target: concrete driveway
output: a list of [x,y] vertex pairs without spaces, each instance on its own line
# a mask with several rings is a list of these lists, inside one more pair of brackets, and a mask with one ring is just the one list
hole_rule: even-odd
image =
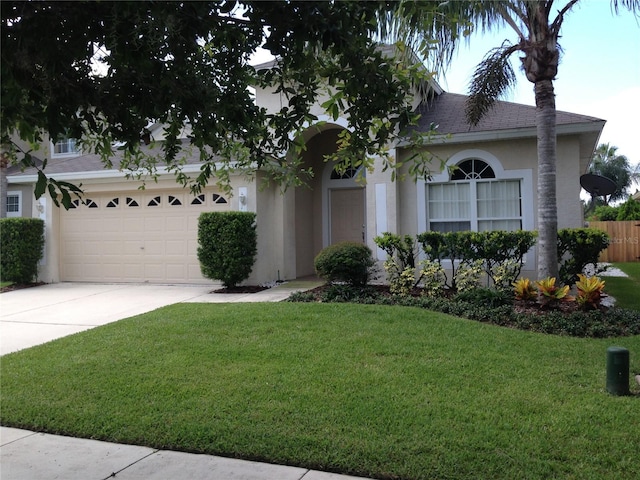
[[206,295],[215,287],[211,285],[188,286],[101,284],[59,283],[0,293],[0,355],[19,350],[135,315],[147,312],[169,304],[197,299]]
[[257,293],[247,294],[212,294],[212,290],[220,288],[220,284],[202,285],[101,284],[83,283],[57,283],[7,292],[0,294],[0,355],[20,350],[92,328],[179,302],[205,302],[209,303],[244,302],[268,302],[285,300],[292,292],[308,289],[316,285],[318,281],[286,283]]

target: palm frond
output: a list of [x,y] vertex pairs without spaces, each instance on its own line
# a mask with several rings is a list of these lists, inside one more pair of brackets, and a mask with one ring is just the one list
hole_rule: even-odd
[[515,73],[509,61],[510,55],[518,50],[518,46],[505,41],[501,46],[490,51],[475,69],[470,85],[470,93],[466,108],[467,119],[471,125],[477,125],[484,115],[492,108],[496,101],[514,85],[516,81]]
[[638,18],[640,17],[640,0],[612,0],[612,8],[616,14],[620,14],[619,13],[620,8],[624,8],[633,14]]
[[451,63],[453,56],[462,41],[468,41],[473,30],[479,30],[483,32],[501,28],[505,24],[497,2],[425,0],[403,0],[398,2],[392,2],[391,7],[381,11],[378,20],[378,36],[381,42],[392,43],[400,42],[414,52],[428,68],[443,74]]

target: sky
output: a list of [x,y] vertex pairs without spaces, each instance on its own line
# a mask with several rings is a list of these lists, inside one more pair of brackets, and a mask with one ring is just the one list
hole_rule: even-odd
[[[626,155],[632,165],[640,163],[640,19],[622,8],[617,16],[612,10],[610,0],[580,0],[565,17],[559,42],[563,50],[557,77],[554,82],[557,109],[607,120],[599,142],[618,147],[618,154]],[[468,44],[462,43],[449,68],[438,76],[438,81],[445,90],[452,93],[467,94],[469,82],[475,68],[489,50],[501,44],[506,38],[515,43],[517,36],[507,27],[501,31],[489,34],[473,33]],[[520,70],[518,56],[514,54],[512,64],[517,76],[517,85],[501,99],[523,104],[535,105],[533,86]],[[269,59],[263,50],[252,63],[256,64]],[[557,1],[557,8],[564,6],[566,1]]]

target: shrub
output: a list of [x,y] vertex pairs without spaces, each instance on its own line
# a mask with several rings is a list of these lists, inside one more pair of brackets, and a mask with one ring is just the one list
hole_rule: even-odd
[[575,283],[578,279],[578,274],[582,273],[585,267],[589,264],[597,264],[600,253],[608,247],[609,237],[607,233],[596,229],[584,228],[562,229],[558,231],[558,239],[557,250],[559,262],[559,279],[561,283],[567,285]]
[[415,259],[417,251],[416,242],[411,236],[407,235],[402,236],[388,232],[384,232],[381,236],[374,237],[375,244],[387,254],[387,258],[384,263],[384,268],[387,275],[387,279],[394,293],[406,292],[410,290],[419,283],[420,277],[416,281],[415,274]]
[[430,231],[418,234],[417,239],[428,259],[438,263],[442,266],[442,262],[447,259],[450,263],[451,269],[451,282],[445,274],[445,286],[452,289],[457,289],[457,273],[460,268],[464,269],[467,264],[475,258],[472,246],[472,236],[474,232],[451,232],[445,233]]
[[344,282],[354,286],[362,286],[367,284],[373,275],[375,262],[373,259],[371,250],[366,245],[354,242],[341,242],[325,248],[317,255],[314,261],[315,270],[318,275],[329,283],[340,282]]
[[[475,272],[478,265],[482,268],[496,288],[508,289],[520,274],[523,264],[524,256],[535,243],[536,233],[528,231],[497,231],[475,232],[466,231],[445,233],[437,232],[424,232],[417,237],[428,259],[442,264],[443,260],[449,260],[451,267],[451,283],[445,277],[445,285],[453,289],[461,289],[459,282],[460,278],[466,277],[469,269]],[[467,284],[462,289],[469,288]]]
[[[415,274],[415,268],[410,267],[408,266],[401,272],[399,276],[394,276],[390,283],[390,292],[394,294],[403,295],[410,295],[416,283]],[[389,267],[388,260],[385,263],[385,271]]]
[[455,288],[458,292],[462,292],[478,288],[480,279],[483,273],[483,260],[475,260],[469,263],[461,263],[455,274],[453,283]]
[[508,289],[517,278],[522,270],[524,256],[536,243],[536,232],[522,230],[518,231],[505,231],[497,230],[493,231],[474,232],[471,237],[470,250],[467,254],[472,260],[483,260],[485,272],[495,286],[500,289]]
[[42,257],[44,246],[44,223],[41,219],[33,218],[5,218],[0,221],[0,248],[2,252],[0,266],[0,280],[18,283],[30,283],[36,279],[38,263]]
[[494,308],[513,304],[513,297],[508,293],[502,290],[498,290],[490,288],[475,288],[457,294],[453,299],[457,302],[461,301],[470,303],[480,307],[490,308]]
[[256,214],[251,212],[205,212],[200,215],[198,225],[198,241],[199,245],[197,253],[203,275],[207,278],[222,281],[223,285],[228,288],[235,286],[249,277],[254,264],[257,251]]
[[360,303],[375,303],[379,297],[378,293],[370,286],[356,286],[349,284],[332,284],[322,291],[320,298],[320,302],[332,302],[341,303],[345,302]]
[[446,278],[444,270],[440,263],[430,260],[424,260],[421,264],[422,285],[424,294],[428,296],[436,296],[442,293],[444,289]]

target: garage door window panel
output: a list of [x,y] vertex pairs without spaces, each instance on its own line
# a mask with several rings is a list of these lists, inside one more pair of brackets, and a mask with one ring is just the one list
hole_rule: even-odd
[[226,204],[227,202],[227,201],[223,196],[214,193],[212,196],[212,199],[214,204]]
[[201,205],[205,203],[205,195],[203,194],[201,194],[192,199],[191,204],[192,205]]

